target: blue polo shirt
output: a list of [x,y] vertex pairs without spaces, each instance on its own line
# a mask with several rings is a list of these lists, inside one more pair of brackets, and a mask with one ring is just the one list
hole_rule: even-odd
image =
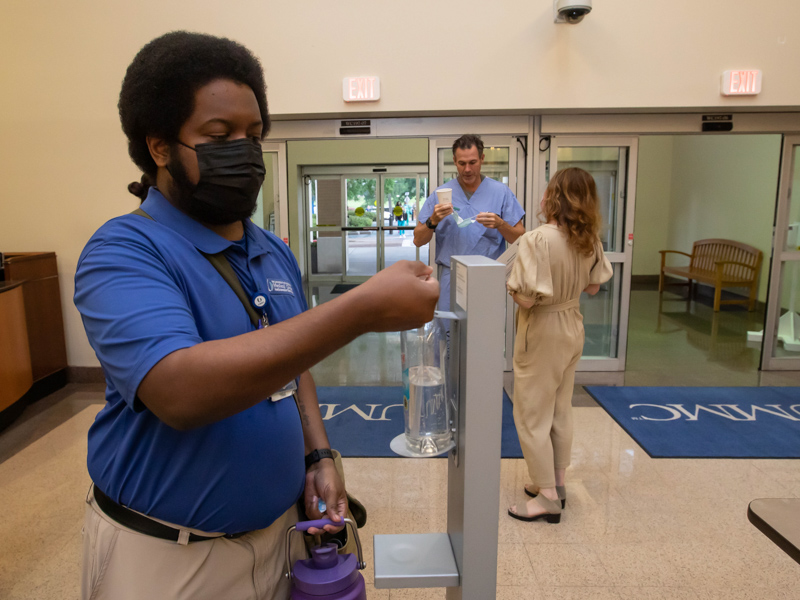
[[142,207],[154,220],[131,214],[110,220],[93,235],[80,256],[75,281],[75,301],[90,342],[104,370],[107,384],[106,403],[88,433],[88,470],[93,481],[106,494],[119,503],[156,518],[203,531],[233,533],[267,527],[300,497],[305,477],[303,434],[297,408],[291,397],[274,403],[267,399],[242,412],[218,422],[188,431],[178,431],[161,422],[135,395],[142,380],[153,366],[171,352],[207,341],[234,337],[255,329],[236,294],[202,254],[225,252],[249,294],[257,290],[269,294],[268,315],[271,324],[288,319],[307,309],[299,269],[288,247],[276,237],[246,220],[244,244],[226,240],[175,208],[153,187]]

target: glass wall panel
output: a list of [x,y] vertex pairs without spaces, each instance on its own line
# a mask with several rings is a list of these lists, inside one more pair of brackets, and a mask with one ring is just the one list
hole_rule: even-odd
[[396,177],[384,176],[382,179],[383,183],[384,203],[384,221],[383,225],[404,227],[410,225],[417,203],[417,177]]
[[360,229],[356,231],[346,231],[345,244],[346,276],[371,276],[377,272],[378,259],[377,248],[377,232],[373,230],[366,230],[361,228],[372,228],[383,221],[383,211],[378,200],[378,177],[345,177],[347,222],[346,227]]
[[384,266],[387,267],[401,260],[408,260],[412,261],[417,260],[417,248],[413,242],[413,231],[390,231],[382,231],[384,246]]
[[375,226],[380,217],[377,202],[377,178],[345,178],[347,201],[347,227],[364,227]]
[[420,191],[417,177],[399,176],[400,177],[383,176],[384,208],[384,225],[391,229],[381,231],[384,251],[384,268],[389,266],[400,260],[417,260],[417,249],[413,242],[413,227],[416,223],[416,216],[419,199],[418,195]]
[[622,279],[622,264],[614,264],[614,274],[611,280],[601,285],[599,292],[593,296],[583,293],[580,299],[581,311],[584,318],[585,341],[582,357],[587,358],[617,358],[618,346],[617,340],[619,327],[619,289]]
[[351,276],[369,276],[374,275],[377,271],[377,238],[378,232],[374,230],[362,230],[358,231],[347,231],[345,240],[346,242],[346,275]]

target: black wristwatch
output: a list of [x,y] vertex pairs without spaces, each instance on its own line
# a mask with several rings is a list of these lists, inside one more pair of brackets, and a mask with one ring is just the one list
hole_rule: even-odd
[[312,452],[305,456],[305,464],[306,470],[311,466],[316,463],[323,459],[328,458],[333,459],[333,452],[329,449],[316,449],[312,451]]
[[432,230],[435,230],[437,226],[433,224],[430,218],[428,218],[425,223],[428,228]]

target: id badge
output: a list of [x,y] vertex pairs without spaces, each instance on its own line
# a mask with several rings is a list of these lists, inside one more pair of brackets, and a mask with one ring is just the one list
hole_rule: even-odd
[[275,393],[270,397],[271,401],[276,402],[290,396],[296,392],[297,388],[297,384],[295,379],[292,379],[289,383],[285,385],[282,389]]

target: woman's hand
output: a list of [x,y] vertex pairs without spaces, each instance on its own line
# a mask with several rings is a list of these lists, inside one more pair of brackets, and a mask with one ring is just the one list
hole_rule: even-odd
[[521,295],[514,291],[508,291],[514,302],[522,308],[529,309],[535,304],[535,300],[526,296]]
[[600,284],[589,284],[583,291],[588,294],[593,296],[594,295],[598,292],[600,288]]

